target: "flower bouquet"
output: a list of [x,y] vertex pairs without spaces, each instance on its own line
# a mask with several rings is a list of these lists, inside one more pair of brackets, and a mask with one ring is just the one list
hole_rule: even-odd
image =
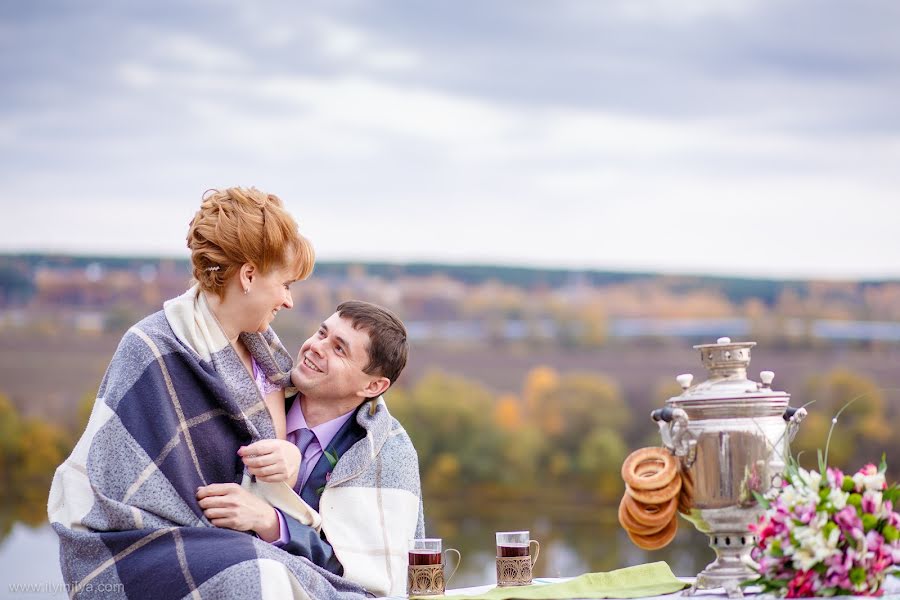
[[879,468],[870,463],[851,476],[844,475],[840,470],[826,467],[820,455],[819,472],[805,470],[793,461],[788,465],[783,482],[757,498],[765,512],[751,529],[758,539],[751,553],[759,577],[744,584],[760,586],[762,591],[789,598],[844,595],[881,596],[885,576],[895,573],[900,562],[900,515],[894,509],[900,497],[900,489],[895,485],[888,487],[885,478],[886,465],[883,458]]

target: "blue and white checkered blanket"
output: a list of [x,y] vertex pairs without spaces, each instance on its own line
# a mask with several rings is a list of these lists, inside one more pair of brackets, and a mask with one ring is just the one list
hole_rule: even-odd
[[[239,446],[274,436],[272,420],[255,385],[196,287],[131,328],[122,339],[103,380],[87,428],[71,455],[57,470],[51,488],[48,510],[51,523],[60,538],[60,558],[64,579],[79,597],[109,596],[108,590],[117,589],[134,598],[283,598],[350,599],[364,593],[360,587],[246,533],[211,526],[194,497],[198,487],[212,483],[241,482],[244,470],[236,451]],[[292,361],[271,329],[263,334],[243,334],[246,345],[271,381],[288,386]]]

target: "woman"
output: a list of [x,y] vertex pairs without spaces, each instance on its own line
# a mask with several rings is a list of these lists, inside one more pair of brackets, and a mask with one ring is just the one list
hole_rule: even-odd
[[[231,188],[207,194],[191,223],[187,239],[196,284],[183,295],[165,303],[163,309],[141,321],[126,332],[103,379],[87,428],[69,458],[57,469],[50,492],[48,516],[59,537],[63,578],[84,597],[117,594],[137,597],[182,598],[189,594],[244,597],[285,596],[328,598],[356,597],[362,590],[274,547],[263,539],[242,532],[272,521],[273,505],[302,522],[317,526],[286,482],[266,482],[268,475],[246,473],[238,451],[242,447],[262,448],[279,460],[299,464],[299,457],[289,455],[291,444],[268,442],[284,432],[284,387],[290,385],[291,358],[269,326],[279,310],[292,307],[290,284],[311,274],[314,252],[278,198],[255,189]],[[254,502],[259,517],[240,524],[216,522],[215,514],[206,515],[196,496],[198,488],[228,489],[230,501]],[[257,533],[271,540],[278,536],[272,530]]]

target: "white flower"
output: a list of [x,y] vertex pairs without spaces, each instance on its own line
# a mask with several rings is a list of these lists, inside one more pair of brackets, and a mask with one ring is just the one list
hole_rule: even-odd
[[798,498],[798,494],[796,488],[792,485],[788,485],[787,487],[783,488],[781,492],[781,496],[786,506],[793,507],[797,502]]
[[799,549],[793,556],[793,561],[796,567],[804,571],[812,569],[819,560],[809,551],[805,549]]
[[815,471],[808,471],[800,467],[799,471],[799,475],[806,488],[813,490],[818,490],[821,482],[821,474]]
[[884,487],[885,481],[885,477],[883,473],[876,473],[872,475],[867,475],[858,472],[852,476],[854,483],[858,488],[861,487],[865,490],[870,491],[881,491]]
[[829,548],[836,549],[838,544],[841,532],[839,528],[834,528],[831,532],[826,542]]
[[839,489],[831,488],[828,497],[828,501],[835,510],[839,511],[845,507],[849,494]]

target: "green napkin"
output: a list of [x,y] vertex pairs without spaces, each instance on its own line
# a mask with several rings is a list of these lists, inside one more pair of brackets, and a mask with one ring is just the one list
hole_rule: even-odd
[[617,598],[638,598],[673,593],[685,588],[689,585],[676,578],[667,563],[661,561],[607,572],[585,574],[564,582],[551,584],[496,588],[479,595],[461,595],[456,597],[468,600],[508,600],[512,599],[533,600],[551,600]]

